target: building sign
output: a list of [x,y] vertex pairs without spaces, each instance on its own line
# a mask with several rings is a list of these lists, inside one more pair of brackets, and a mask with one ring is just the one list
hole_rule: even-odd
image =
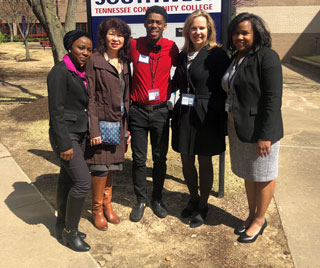
[[111,17],[117,17],[122,19],[128,23],[131,29],[133,38],[145,36],[146,32],[143,24],[144,22],[144,16],[147,9],[154,5],[162,6],[167,10],[168,18],[167,28],[164,32],[164,37],[174,40],[181,49],[184,41],[182,33],[183,24],[187,16],[194,11],[200,9],[204,10],[209,13],[215,22],[218,42],[220,41],[221,33],[221,26],[222,0],[87,0],[88,21],[95,46],[97,42],[97,32],[100,22],[106,18]]

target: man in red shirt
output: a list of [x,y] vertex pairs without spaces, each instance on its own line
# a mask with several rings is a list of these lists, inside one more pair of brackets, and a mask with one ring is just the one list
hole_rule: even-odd
[[133,178],[134,190],[137,198],[137,202],[130,215],[130,220],[136,222],[140,221],[143,215],[147,200],[146,161],[147,157],[148,137],[148,133],[150,132],[152,151],[152,156],[154,165],[152,173],[153,183],[153,188],[151,204],[151,208],[158,217],[162,218],[166,217],[168,213],[166,208],[162,201],[162,192],[166,171],[166,155],[168,150],[169,128],[169,114],[167,102],[171,94],[171,80],[170,75],[171,67],[177,64],[179,50],[174,42],[162,37],[163,32],[167,27],[167,20],[168,16],[166,10],[159,6],[152,6],[146,11],[144,25],[148,36],[132,40],[131,45],[131,61],[133,64],[132,88],[130,95],[132,102],[130,109],[129,122],[129,126],[131,133],[131,144],[133,156],[132,174]]

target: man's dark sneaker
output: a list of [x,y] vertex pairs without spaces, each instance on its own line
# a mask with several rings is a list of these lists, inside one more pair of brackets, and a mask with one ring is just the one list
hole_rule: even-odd
[[146,203],[137,202],[135,206],[133,207],[131,212],[130,215],[130,220],[134,222],[139,222],[143,216],[146,205]]

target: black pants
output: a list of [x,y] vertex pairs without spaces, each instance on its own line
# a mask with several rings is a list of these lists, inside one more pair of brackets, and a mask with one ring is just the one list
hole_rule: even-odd
[[[207,207],[207,203],[209,196],[213,183],[213,173],[212,156],[204,156],[198,155],[199,169],[200,194],[199,207],[203,208]],[[195,166],[195,155],[181,154],[182,166],[183,174],[190,193],[190,199],[193,201],[198,198],[198,175],[197,170]]]
[[152,111],[147,111],[142,108],[135,105],[131,105],[130,112],[129,126],[131,133],[131,145],[133,156],[132,175],[133,179],[134,189],[138,202],[147,202],[146,164],[148,144],[148,133],[150,132],[151,145],[152,149],[153,169],[152,173],[153,183],[153,187],[152,198],[155,200],[161,200],[162,196],[162,192],[166,171],[166,157],[168,149],[169,129],[169,112],[167,107],[163,107]]
[[91,185],[91,177],[86,163],[84,159],[84,154],[86,138],[86,133],[70,133],[70,138],[72,141],[73,151],[74,155],[72,160],[68,161],[62,160],[60,157],[60,152],[54,141],[53,138],[49,131],[50,138],[50,142],[53,149],[60,161],[61,166],[58,183],[59,184],[69,188],[69,195],[76,198],[80,198],[85,197],[90,189]]

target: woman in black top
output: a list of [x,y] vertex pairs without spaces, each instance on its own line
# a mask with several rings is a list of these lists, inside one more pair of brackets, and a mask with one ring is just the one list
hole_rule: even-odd
[[[183,174],[190,193],[190,199],[186,208],[182,211],[181,216],[185,218],[195,214],[191,221],[190,226],[195,227],[202,225],[206,217],[208,210],[208,200],[213,182],[213,173],[212,156],[217,155],[225,151],[225,123],[226,115],[224,111],[224,103],[226,95],[221,86],[221,79],[225,71],[229,64],[229,60],[226,54],[219,46],[216,42],[216,34],[213,21],[209,14],[204,11],[199,10],[194,12],[186,19],[183,30],[183,34],[185,39],[185,44],[179,56],[179,61],[174,78],[174,85],[176,90],[180,89],[180,97],[173,110],[172,131],[172,148],[181,154]],[[200,197],[198,194],[198,176],[195,164],[195,155],[198,155],[200,188]]]
[[283,126],[281,113],[282,93],[282,71],[281,64],[278,54],[271,47],[271,37],[261,18],[253,14],[241,13],[231,21],[228,31],[228,48],[235,53],[231,64],[224,76],[222,82],[223,87],[228,94],[225,108],[228,113],[228,131],[230,150],[231,167],[234,174],[244,179],[249,208],[249,215],[242,225],[235,229],[235,233],[239,235],[238,242],[253,243],[263,231],[267,225],[265,214],[273,196],[275,184],[275,180],[278,175],[278,159],[280,140],[283,136]]
[[63,238],[63,243],[70,246],[74,251],[87,251],[91,248],[83,239],[86,235],[78,231],[78,224],[81,216],[81,212],[87,193],[91,186],[91,178],[83,155],[85,147],[86,137],[88,129],[88,118],[87,109],[89,100],[87,79],[84,70],[84,66],[92,54],[92,42],[89,35],[84,32],[75,30],[67,33],[64,38],[64,45],[69,54],[64,56],[62,61],[56,64],[49,73],[47,78],[50,125],[49,133],[51,145],[56,154],[60,160],[61,166],[57,189],[57,204],[58,216],[55,228],[57,240]]

